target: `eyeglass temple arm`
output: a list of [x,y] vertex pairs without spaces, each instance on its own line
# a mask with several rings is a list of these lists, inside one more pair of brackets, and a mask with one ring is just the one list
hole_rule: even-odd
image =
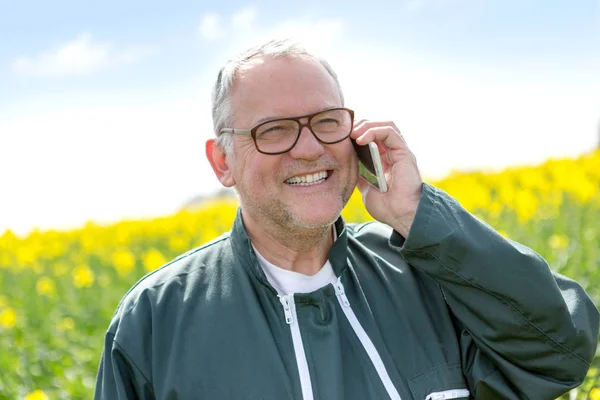
[[228,128],[224,128],[220,130],[220,134],[227,133],[239,134],[244,135],[251,135],[251,131],[249,130],[240,129]]

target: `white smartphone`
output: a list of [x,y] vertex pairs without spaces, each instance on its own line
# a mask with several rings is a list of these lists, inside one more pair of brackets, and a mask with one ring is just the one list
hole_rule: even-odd
[[359,174],[370,184],[383,193],[387,192],[388,188],[385,178],[378,148],[375,142],[371,142],[367,145],[362,146],[357,144],[353,139],[352,141],[358,157],[359,169]]

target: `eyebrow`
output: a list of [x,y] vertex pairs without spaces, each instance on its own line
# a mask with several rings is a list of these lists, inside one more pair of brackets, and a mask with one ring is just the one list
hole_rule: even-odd
[[[254,122],[252,126],[255,126],[259,124],[270,120],[283,119],[294,118],[298,118],[295,116],[267,116],[269,117],[264,117]],[[310,114],[315,114],[326,110],[339,107],[343,107],[344,106],[339,106],[333,105],[335,106],[327,106],[319,110],[312,113]]]
[[266,116],[268,117],[261,118],[252,124],[254,126],[255,126],[267,121],[277,119],[285,119],[290,117],[271,116]]

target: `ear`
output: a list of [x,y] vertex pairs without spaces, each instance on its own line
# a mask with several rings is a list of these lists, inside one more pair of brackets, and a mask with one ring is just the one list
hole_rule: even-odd
[[227,164],[226,155],[217,144],[215,139],[210,139],[206,141],[205,149],[207,158],[215,174],[223,186],[227,187],[231,187],[235,185],[235,180],[233,176],[232,171]]

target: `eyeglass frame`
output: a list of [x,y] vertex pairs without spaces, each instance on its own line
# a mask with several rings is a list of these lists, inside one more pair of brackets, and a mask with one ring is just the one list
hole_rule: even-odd
[[[222,128],[219,132],[220,135],[227,133],[243,135],[249,135],[252,137],[256,150],[262,154],[271,155],[277,155],[285,153],[294,148],[298,141],[303,128],[306,126],[311,133],[320,143],[327,144],[333,144],[338,143],[348,138],[352,132],[354,120],[354,111],[348,108],[342,107],[334,107],[314,113],[296,117],[276,118],[260,122],[250,129]],[[289,148],[283,151],[277,152],[267,152],[260,150],[260,149],[256,141],[256,132],[258,128],[265,124],[278,121],[288,121],[290,120],[295,121],[299,126],[295,139]],[[310,125],[312,119],[318,115],[330,111],[334,111],[336,110],[342,110],[347,111],[350,115],[350,124],[351,128],[347,135],[340,139],[330,142],[324,141],[317,136]],[[300,120],[304,118],[308,118],[307,123],[302,123]]]

